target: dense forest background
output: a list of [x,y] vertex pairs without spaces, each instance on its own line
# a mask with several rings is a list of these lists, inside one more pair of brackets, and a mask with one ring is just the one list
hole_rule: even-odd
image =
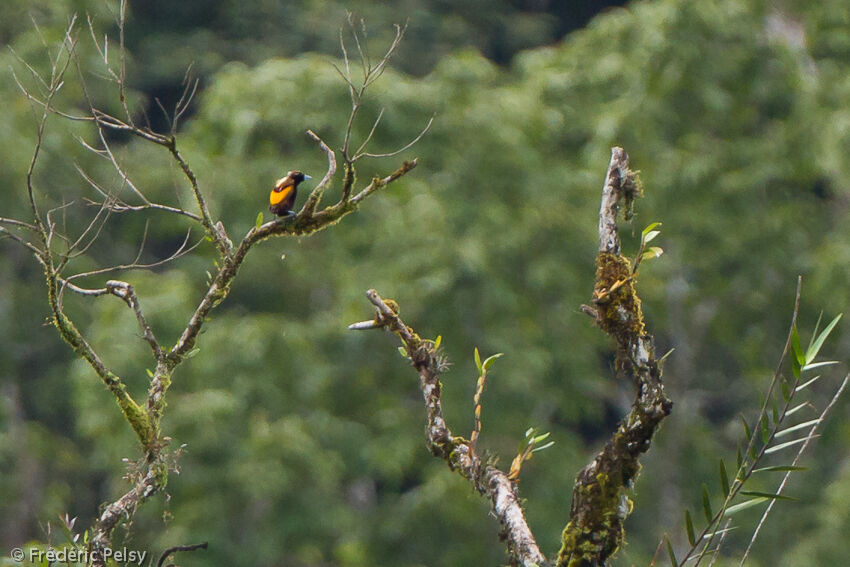
[[[850,263],[850,8],[846,1],[750,0],[635,2],[602,10],[604,3],[525,1],[279,2],[247,0],[212,2],[131,1],[127,35],[130,99],[156,128],[166,127],[154,99],[173,105],[190,62],[202,85],[180,134],[182,149],[206,189],[211,211],[241,237],[265,208],[268,188],[290,168],[322,175],[325,159],[303,132],[312,128],[333,146],[340,145],[350,105],[345,85],[332,67],[347,9],[366,19],[370,45],[379,50],[392,38],[392,23],[410,21],[404,43],[354,128],[364,136],[381,106],[387,109],[372,148],[389,151],[414,136],[433,114],[434,127],[405,157],[419,156],[421,166],[332,229],[304,240],[273,240],[256,248],[199,342],[200,352],[175,375],[163,430],[186,448],[166,492],[140,509],[125,541],[139,551],[209,540],[210,550],[179,558],[184,565],[404,566],[497,565],[506,560],[486,503],[424,449],[424,413],[415,376],[383,333],[348,333],[345,325],[372,316],[362,293],[371,286],[402,303],[405,320],[426,336],[440,336],[453,370],[444,376],[444,406],[451,423],[472,427],[473,349],[506,355],[495,365],[485,397],[482,445],[508,463],[528,426],[551,432],[556,444],[524,467],[520,491],[542,549],[557,550],[575,474],[598,450],[630,403],[631,386],[614,380],[612,344],[578,309],[592,292],[599,195],[611,145],[623,145],[647,188],[625,247],[634,250],[644,225],[662,220],[664,256],[642,269],[639,290],[661,353],[675,347],[664,368],[667,388],[676,405],[646,458],[618,565],[647,565],[664,530],[681,545],[683,507],[698,507],[701,483],[716,484],[717,456],[733,459],[741,431],[739,414],[752,415],[784,342],[798,273],[804,277],[800,324],[805,340],[821,310],[827,318],[847,310]],[[122,489],[123,457],[136,458],[136,442],[110,395],[45,322],[48,311],[40,269],[25,250],[7,239],[0,244],[0,550],[47,538],[44,525],[66,512],[86,523]],[[841,565],[850,553],[850,405],[838,406],[789,493],[800,501],[782,504],[758,544],[751,565]],[[59,41],[71,13],[89,14],[97,34],[115,33],[113,4],[94,0],[4,0],[0,22],[0,60],[0,216],[26,218],[25,175],[36,136],[32,110],[11,77],[26,74],[17,56],[43,68],[46,43]],[[201,294],[213,251],[201,251],[155,271],[128,274],[162,339],[174,340]],[[37,176],[45,202],[56,204],[93,197],[74,164],[115,186],[118,175],[74,140],[94,135],[82,124],[52,120]],[[116,300],[68,298],[83,331],[139,393],[145,391],[147,354],[131,312]],[[133,139],[114,140],[135,183],[159,201],[190,204],[188,190],[167,153]],[[133,259],[145,228],[144,221],[130,214],[113,216],[93,252],[105,265]],[[147,231],[146,261],[166,256],[182,242],[187,225],[155,215]],[[94,49],[82,43],[94,96],[106,106],[118,104],[109,82],[99,80]],[[845,362],[850,352],[850,329],[843,320],[825,354]],[[395,160],[365,163],[360,178],[392,170]],[[739,553],[751,530],[731,533],[726,551]],[[70,109],[82,104],[79,90],[70,85],[59,100]],[[87,214],[81,205],[66,212],[69,224]],[[841,370],[825,374],[822,399]],[[758,510],[740,522],[754,526]]]

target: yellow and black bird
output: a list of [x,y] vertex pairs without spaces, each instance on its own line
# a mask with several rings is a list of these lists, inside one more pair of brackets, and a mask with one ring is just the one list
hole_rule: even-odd
[[311,179],[311,177],[298,170],[288,171],[287,176],[278,180],[271,192],[269,197],[270,205],[269,210],[279,217],[287,217],[295,214],[292,209],[296,199],[298,185],[303,181]]

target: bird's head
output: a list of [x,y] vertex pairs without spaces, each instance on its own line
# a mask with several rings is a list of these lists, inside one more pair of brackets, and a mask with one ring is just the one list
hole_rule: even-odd
[[292,179],[295,183],[299,183],[302,181],[311,179],[311,176],[305,174],[299,170],[294,170],[288,172],[287,176]]

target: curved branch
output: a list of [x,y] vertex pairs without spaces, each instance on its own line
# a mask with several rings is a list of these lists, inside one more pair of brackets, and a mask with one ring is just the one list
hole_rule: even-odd
[[313,214],[320,200],[325,189],[334,176],[337,167],[335,154],[325,142],[317,135],[312,130],[308,130],[307,133],[309,137],[318,143],[321,150],[324,151],[328,159],[328,169],[325,175],[311,192],[307,200],[301,210],[299,211],[298,216],[309,216]]
[[431,453],[446,461],[450,468],[470,480],[477,491],[490,499],[493,511],[502,528],[501,535],[506,540],[512,564],[527,567],[535,566],[545,563],[546,559],[540,550],[526,520],[519,500],[517,483],[509,478],[504,472],[489,464],[482,466],[481,461],[475,457],[469,441],[461,437],[453,436],[443,416],[441,404],[441,386],[439,374],[444,365],[432,341],[422,339],[399,318],[397,304],[391,300],[384,300],[374,289],[366,292],[368,300],[377,308],[377,314],[372,328],[385,327],[401,339],[411,362],[418,372],[427,414],[426,442]]

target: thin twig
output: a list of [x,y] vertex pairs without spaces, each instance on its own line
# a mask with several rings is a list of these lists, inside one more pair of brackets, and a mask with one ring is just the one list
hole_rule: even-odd
[[176,552],[180,552],[193,551],[200,549],[207,549],[208,545],[208,542],[203,542],[203,543],[191,545],[183,546],[175,546],[168,549],[162,554],[157,564],[157,567],[162,567],[166,559],[171,555]]
[[[850,379],[850,374],[847,374],[828,404],[818,418],[817,422],[812,425],[807,436],[798,451],[790,466],[796,467],[803,454],[811,442],[816,437],[815,433],[822,424],[828,414],[832,409],[847,386]],[[769,515],[777,499],[771,499],[767,507],[763,513],[741,560],[740,565],[743,566],[749,555],[757,538]],[[784,476],[779,486],[776,491],[777,495],[781,494],[790,478],[792,471],[788,470]]]

